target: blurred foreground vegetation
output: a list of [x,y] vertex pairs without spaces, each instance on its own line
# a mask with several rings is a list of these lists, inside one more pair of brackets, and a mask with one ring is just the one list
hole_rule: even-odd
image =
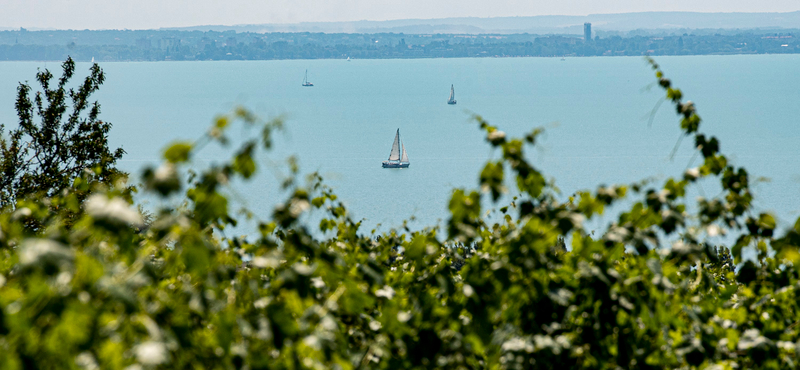
[[[789,230],[776,230],[773,215],[754,213],[747,170],[730,165],[717,139],[700,132],[701,120],[695,108],[650,59],[658,84],[677,113],[685,141],[697,148],[698,166],[662,183],[618,184],[581,192],[567,202],[559,202],[553,185],[525,156],[543,130],[536,128],[523,138],[511,138],[476,115],[476,125],[499,156],[480,169],[477,189],[453,189],[446,226],[378,233],[363,230],[319,176],[300,178],[296,160],[287,160],[283,188],[288,195],[267,220],[255,220],[252,213],[240,210],[226,190],[233,181],[248,180],[259,170],[283,122],[263,121],[242,109],[216,119],[206,136],[194,141],[177,142],[165,150],[163,163],[144,172],[139,190],[128,186],[118,171],[109,176],[108,160],[89,165],[57,191],[14,199],[0,214],[0,369],[66,368],[103,369],[201,369],[622,368],[793,368],[798,364],[798,271],[800,224]],[[185,177],[194,155],[210,142],[229,146],[226,133],[238,124],[258,134],[238,148],[231,148],[229,161]],[[163,197],[185,196],[181,207],[160,209],[151,214],[138,211],[130,196],[134,190]],[[628,207],[598,233],[590,234],[582,224],[616,203]],[[716,181],[722,190],[718,196],[693,200],[684,195],[700,181]],[[229,235],[231,227],[245,221],[259,225],[246,238]],[[487,222],[483,205],[491,202],[505,215],[500,223]],[[719,247],[708,240],[727,234],[732,244]],[[310,212],[321,220],[318,225],[302,222]],[[505,194],[517,194],[511,204],[498,204]],[[744,250],[755,258],[742,260]]]

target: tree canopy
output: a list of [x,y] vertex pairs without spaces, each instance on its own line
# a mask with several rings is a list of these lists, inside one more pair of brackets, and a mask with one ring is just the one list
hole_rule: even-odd
[[[553,185],[524,155],[543,131],[537,128],[521,138],[513,138],[476,115],[475,120],[488,144],[501,155],[480,169],[477,189],[454,189],[449,204],[450,216],[444,228],[365,232],[319,175],[301,179],[295,160],[286,162],[290,173],[282,184],[289,196],[247,237],[228,236],[225,231],[253,213],[236,211],[225,190],[235,179],[248,180],[261,168],[258,159],[266,156],[283,121],[262,121],[242,108],[219,118],[200,141],[175,143],[165,151],[162,165],[144,171],[144,191],[163,196],[186,195],[185,207],[159,209],[147,227],[122,188],[96,187],[71,225],[41,211],[51,202],[67,202],[79,192],[70,188],[46,199],[26,199],[0,216],[0,368],[69,368],[360,369],[457,368],[461,369],[566,368],[786,368],[798,366],[797,294],[800,223],[778,235],[773,215],[754,213],[747,170],[730,165],[716,138],[703,133],[696,108],[650,59],[659,85],[679,117],[680,128],[697,149],[703,163],[661,184],[643,183],[603,186],[580,192],[566,203],[558,200]],[[225,132],[238,123],[260,133],[232,152],[230,159],[186,179],[183,174],[205,142],[229,145]],[[718,197],[695,200],[686,199],[687,190],[702,180],[718,182],[723,190]],[[595,236],[582,226],[613,205],[626,207]],[[505,217],[497,222],[485,219],[485,200],[494,204]],[[735,236],[732,245],[716,246],[707,240],[724,232]],[[23,227],[32,217],[47,226],[36,231]],[[498,204],[509,191],[517,195],[511,204]],[[317,214],[320,224],[309,224],[303,214]],[[745,249],[753,250],[754,261],[741,258]]]
[[106,78],[102,70],[96,63],[91,67],[90,74],[77,88],[71,88],[67,85],[75,73],[75,62],[69,57],[62,65],[62,76],[56,80],[56,85],[52,86],[54,76],[49,70],[39,71],[35,77],[42,91],[34,91],[28,83],[19,83],[15,107],[19,120],[18,124],[5,135],[4,125],[0,125],[0,201],[0,208],[15,205],[16,201],[27,197],[40,196],[49,198],[74,185],[74,181],[82,177],[87,170],[96,181],[108,184],[123,174],[115,168],[115,163],[125,152],[120,148],[112,151],[108,145],[108,134],[112,124],[99,120],[100,104],[89,100],[91,95],[99,89]]

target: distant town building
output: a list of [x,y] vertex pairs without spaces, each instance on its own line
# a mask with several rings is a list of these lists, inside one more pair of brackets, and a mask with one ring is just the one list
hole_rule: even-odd
[[150,49],[152,45],[150,40],[146,38],[141,38],[136,40],[135,44],[137,48],[142,49]]
[[585,42],[590,42],[591,40],[591,33],[592,35],[591,28],[591,23],[586,22],[585,24],[584,22],[584,38]]
[[251,45],[258,48],[265,48],[266,46],[265,37],[254,37],[250,45]]
[[159,45],[160,49],[164,50],[171,51],[175,50],[180,44],[180,39],[176,37],[165,37],[161,39],[160,38]]

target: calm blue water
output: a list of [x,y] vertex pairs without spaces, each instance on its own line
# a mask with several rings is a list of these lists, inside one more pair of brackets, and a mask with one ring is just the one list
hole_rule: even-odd
[[[102,63],[108,80],[96,96],[103,106],[102,118],[115,124],[109,141],[129,152],[120,166],[136,174],[143,165],[157,162],[161,151],[172,139],[197,139],[210,125],[213,117],[240,103],[265,117],[286,115],[288,129],[271,161],[296,153],[305,172],[319,171],[343,199],[357,219],[365,218],[365,226],[397,226],[414,215],[417,228],[445,219],[450,190],[454,187],[475,187],[482,163],[498,156],[485,145],[476,125],[470,121],[471,112],[479,113],[511,135],[520,135],[539,125],[548,128],[541,146],[529,152],[535,163],[554,179],[564,195],[602,183],[617,183],[679,175],[689,166],[693,151],[687,139],[671,161],[669,157],[679,136],[678,119],[665,103],[649,127],[646,118],[663,93],[657,88],[647,89],[655,78],[641,57],[607,58],[556,58],[312,61]],[[688,99],[695,101],[704,122],[700,129],[721,139],[722,149],[736,164],[747,166],[753,178],[763,176],[771,180],[757,184],[757,209],[773,211],[785,222],[800,215],[800,147],[800,55],[763,55],[755,56],[716,56],[660,57],[658,61]],[[43,62],[1,62],[0,67],[0,123],[14,124],[14,89],[18,81],[33,80],[36,68],[45,66]],[[264,216],[278,199],[276,172],[264,169],[255,182],[239,188],[247,206]],[[379,164],[388,156],[395,129],[399,128],[412,164],[408,170],[385,170]],[[222,151],[210,147],[198,159],[201,164],[218,161]],[[457,106],[446,105],[450,84],[455,84]],[[306,68],[315,88],[300,87]],[[59,63],[49,61],[46,66],[55,72]],[[84,63],[77,68],[85,74],[89,64]],[[713,188],[699,194],[717,195]],[[237,129],[230,136],[242,137]]]

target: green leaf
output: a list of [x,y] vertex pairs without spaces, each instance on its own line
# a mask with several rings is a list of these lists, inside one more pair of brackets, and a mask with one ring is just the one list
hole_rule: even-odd
[[176,142],[171,145],[165,150],[164,154],[164,158],[171,163],[179,163],[188,161],[192,148],[192,144],[187,142]]
[[482,188],[491,192],[493,201],[497,201],[505,190],[503,184],[504,175],[503,162],[501,161],[494,163],[488,162],[480,174],[480,184]]
[[214,127],[215,127],[219,129],[224,129],[229,125],[230,121],[227,116],[220,116],[215,120]]
[[256,170],[256,166],[255,162],[252,157],[255,145],[254,143],[250,143],[243,148],[243,150],[238,153],[234,159],[233,168],[234,171],[239,173],[246,179],[250,178],[254,174]]

